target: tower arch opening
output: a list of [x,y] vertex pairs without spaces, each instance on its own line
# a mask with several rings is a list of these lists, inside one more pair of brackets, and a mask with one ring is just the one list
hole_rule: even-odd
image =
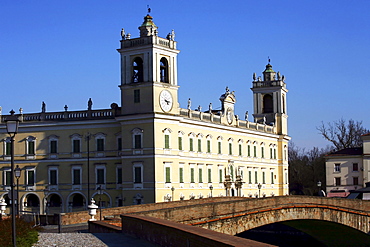
[[263,96],[263,113],[273,113],[273,99],[272,95],[268,94],[267,94]]
[[143,81],[143,61],[140,57],[136,57],[133,61],[132,66],[132,83],[144,82]]
[[169,83],[168,72],[168,62],[166,58],[162,57],[160,61],[160,82]]

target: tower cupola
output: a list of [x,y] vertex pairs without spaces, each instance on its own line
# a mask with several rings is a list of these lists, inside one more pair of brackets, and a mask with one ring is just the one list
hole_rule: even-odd
[[153,36],[157,36],[158,32],[157,29],[159,28],[154,24],[153,19],[153,17],[148,14],[144,17],[144,21],[142,24],[139,28],[140,32],[140,37]]
[[271,66],[270,61],[266,66],[266,68],[263,73],[264,81],[274,81],[276,78],[276,73],[272,68],[272,64]]

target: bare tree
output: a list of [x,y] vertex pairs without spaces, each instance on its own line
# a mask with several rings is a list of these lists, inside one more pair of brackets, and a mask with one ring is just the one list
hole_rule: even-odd
[[333,144],[337,150],[346,148],[361,147],[362,145],[361,135],[369,133],[370,131],[362,126],[362,121],[355,121],[351,119],[347,122],[343,119],[329,123],[326,125],[322,122],[320,126],[316,128],[322,136],[327,140]]

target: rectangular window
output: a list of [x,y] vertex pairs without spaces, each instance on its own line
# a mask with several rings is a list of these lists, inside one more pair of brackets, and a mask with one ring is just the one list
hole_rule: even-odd
[[122,149],[122,138],[117,138],[117,148],[120,152]]
[[54,153],[53,154],[57,153],[57,141],[56,140],[52,140],[51,142],[50,140],[50,153]]
[[223,181],[223,174],[222,169],[219,169],[219,183],[222,183]]
[[80,141],[79,139],[75,139],[74,141],[73,139],[73,153],[79,153],[81,152],[80,147]]
[[276,159],[276,149],[274,149],[274,159]]
[[96,170],[97,174],[97,184],[105,184],[105,182],[104,169],[98,169]]
[[341,184],[341,178],[340,177],[336,177],[335,180],[335,186],[340,186]]
[[232,143],[229,143],[229,155],[232,155]]
[[248,145],[247,148],[247,154],[249,158],[251,155],[250,145]]
[[180,167],[179,170],[179,181],[180,183],[184,183],[183,174],[183,167]]
[[49,184],[52,185],[57,185],[57,170],[53,169],[51,170],[49,170]]
[[212,183],[212,172],[211,168],[208,168],[208,183]]
[[182,141],[182,137],[179,136],[178,139],[178,147],[181,152],[183,150]]
[[201,168],[199,168],[199,175],[198,173],[199,177],[199,183],[203,183],[203,178],[202,173],[203,169]]
[[207,140],[207,153],[211,153],[211,141],[209,140]]
[[358,177],[353,177],[353,185],[358,185],[359,184],[359,180]]
[[242,156],[242,146],[243,145],[239,144],[239,156]]
[[11,184],[11,171],[5,171],[5,172],[4,176],[5,174],[4,181],[4,185],[10,186]]
[[[79,169],[73,169],[73,185],[80,185],[81,183],[81,170]],[[103,171],[103,175],[104,177],[104,173]],[[99,185],[99,182],[98,183]]]
[[122,184],[123,181],[122,176],[123,175],[122,172],[122,168],[120,167],[118,167],[116,171],[117,171],[117,184]]
[[257,157],[257,148],[258,147],[254,146],[254,157]]
[[191,181],[189,182],[194,183],[195,182],[194,179],[194,174],[195,176],[194,172],[194,168],[190,168],[190,179]]
[[274,149],[270,148],[270,159],[273,159],[273,150]]
[[256,170],[255,173],[255,184],[258,184],[258,175],[257,177],[258,174]]
[[95,140],[97,141],[97,151],[104,151],[104,139],[100,138]]
[[248,171],[249,184],[252,184],[252,171]]
[[201,139],[198,139],[198,152],[202,152],[201,145]]
[[261,147],[261,158],[264,158],[264,147]]
[[5,143],[6,147],[5,145],[6,150],[5,151],[5,155],[11,155],[11,147],[12,143],[11,142],[7,142]]
[[170,148],[169,139],[169,135],[165,135],[165,149],[169,149]]
[[138,89],[134,90],[134,103],[140,103],[140,91],[141,90]]
[[134,149],[140,149],[142,148],[141,143],[141,135],[134,135]]
[[141,167],[134,167],[134,183],[142,183]]
[[274,184],[274,174],[275,173],[271,172],[271,184]]
[[26,184],[29,186],[31,186],[35,184],[35,171],[33,170],[28,170],[27,173],[27,179]]
[[28,144],[28,154],[30,155],[34,155],[35,153],[35,142],[33,141],[29,141]]
[[334,164],[334,172],[340,172],[340,164]]
[[353,171],[358,171],[358,163],[353,163]]
[[189,147],[190,145],[189,150],[190,151],[194,151],[193,146],[193,140],[191,137],[189,141]]
[[262,174],[262,183],[265,184],[266,183],[265,178],[265,171],[263,171]]
[[170,174],[171,170],[170,167],[165,167],[165,182],[167,183],[171,183],[171,172]]
[[221,151],[221,142],[218,142],[218,154],[219,154],[223,153]]

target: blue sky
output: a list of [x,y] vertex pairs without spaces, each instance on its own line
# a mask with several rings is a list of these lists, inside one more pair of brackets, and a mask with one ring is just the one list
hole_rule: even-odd
[[299,0],[261,1],[243,0],[227,1],[189,0],[185,1],[165,0],[160,1],[146,0],[127,1],[109,0],[18,1],[2,0],[0,4],[0,83],[1,87],[0,104],[4,113],[23,107],[25,113],[41,112],[41,102],[45,101],[48,111],[62,111],[65,104],[71,110],[86,110],[88,98],[92,97],[94,109],[107,108],[114,102],[120,104],[120,70],[118,49],[121,27],[131,33],[133,38],[139,35],[138,27],[142,22],[149,4],[156,24],[159,28],[159,36],[163,37],[174,28],[180,52],[178,59],[179,100],[181,107],[186,107],[187,99],[191,97],[194,108],[200,104],[205,110],[211,101],[216,109],[220,104],[218,99],[227,86],[237,94],[236,113],[243,116],[245,111],[253,112],[251,86],[252,74],[262,75],[269,56],[275,71],[279,71],[287,78],[288,98],[289,132],[295,145],[309,149],[314,146],[323,147],[328,144],[318,133],[316,129],[322,121],[329,122],[343,118],[363,121],[365,127],[370,128],[369,110],[370,102],[369,92],[370,74],[369,66],[370,56],[370,0],[350,0]]

